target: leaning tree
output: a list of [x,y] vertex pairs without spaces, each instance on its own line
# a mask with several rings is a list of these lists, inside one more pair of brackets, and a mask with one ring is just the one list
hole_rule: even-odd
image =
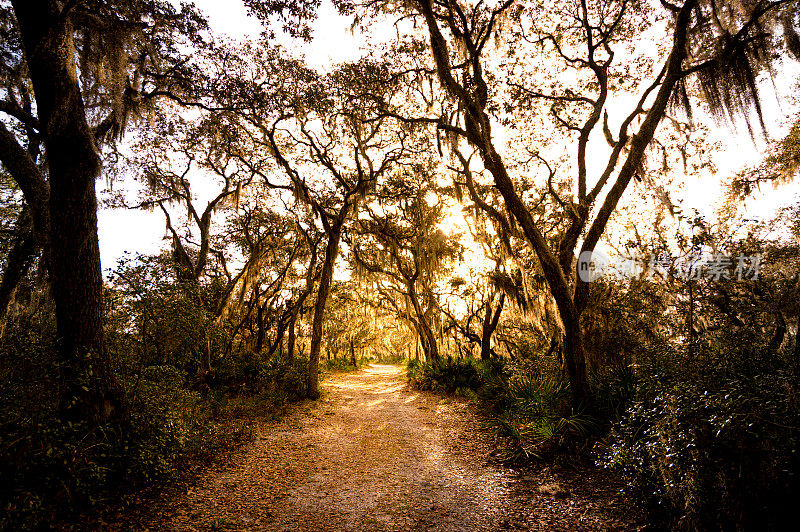
[[[796,0],[737,2],[714,0],[688,0],[677,2],[589,0],[549,2],[513,0],[481,1],[445,0],[411,0],[403,3],[371,0],[356,12],[361,18],[377,12],[396,20],[400,42],[393,51],[398,76],[409,81],[410,97],[402,102],[386,102],[385,113],[415,125],[430,127],[450,145],[450,153],[472,149],[504,201],[504,209],[490,212],[504,226],[518,232],[536,256],[559,313],[564,332],[564,363],[576,405],[588,402],[588,383],[580,317],[587,303],[588,285],[577,274],[576,257],[589,257],[598,244],[631,181],[642,174],[659,127],[674,103],[690,112],[694,101],[704,100],[714,114],[760,112],[757,77],[780,52],[779,36],[787,36],[787,43],[796,43]],[[538,167],[562,224],[552,227],[542,221],[525,185],[526,173],[536,172]],[[537,127],[526,129],[526,137],[507,147],[498,138],[498,131],[511,131],[520,119]],[[567,162],[542,147],[558,136],[562,149],[574,149]],[[591,149],[596,139],[608,144],[604,156]],[[628,103],[630,111],[614,117]],[[419,38],[418,27],[424,28],[425,40]],[[413,101],[424,103],[414,110]],[[527,155],[527,166],[519,154]]]
[[323,335],[323,322],[344,229],[387,173],[407,163],[416,150],[412,133],[393,118],[381,115],[372,94],[388,95],[397,87],[382,64],[366,60],[341,66],[331,73],[323,75],[286,56],[280,50],[264,45],[229,52],[220,64],[230,74],[226,82],[220,85],[216,96],[227,118],[240,124],[239,146],[232,154],[244,168],[252,170],[267,187],[294,197],[294,209],[303,207],[312,212],[325,237],[324,250],[319,254],[322,267],[317,286],[313,313],[307,391],[309,398],[318,398],[318,364]]

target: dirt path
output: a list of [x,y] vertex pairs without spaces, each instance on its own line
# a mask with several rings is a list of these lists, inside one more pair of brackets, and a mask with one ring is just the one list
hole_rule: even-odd
[[201,482],[176,500],[159,503],[157,524],[140,522],[132,527],[164,530],[419,531],[530,530],[631,530],[622,501],[612,491],[580,493],[588,485],[580,480],[572,484],[547,470],[522,475],[493,464],[487,459],[493,447],[465,403],[407,389],[400,367],[375,365],[364,370],[331,376],[325,383],[321,401],[296,405],[282,421],[259,428],[256,441],[235,456],[232,464],[209,471]]

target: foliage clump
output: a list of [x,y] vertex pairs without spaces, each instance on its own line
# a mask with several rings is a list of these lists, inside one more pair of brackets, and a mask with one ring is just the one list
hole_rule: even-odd
[[478,390],[481,385],[481,381],[478,369],[478,363],[470,358],[465,358],[448,356],[439,359],[435,359],[427,362],[416,359],[412,359],[406,362],[407,372],[407,378],[414,387],[421,390],[442,392],[451,394],[456,393],[467,395]]
[[152,492],[182,478],[191,467],[209,460],[250,437],[246,423],[228,420],[223,413],[214,414],[214,397],[184,387],[185,376],[170,366],[151,370],[139,383],[140,393],[130,407],[130,418],[127,427],[108,425],[90,427],[80,423],[61,422],[54,414],[53,398],[37,410],[20,413],[2,409],[0,425],[0,480],[3,487],[0,491],[0,529],[34,529],[56,522],[70,522],[80,514],[103,505],[131,502],[146,489]]
[[509,360],[497,358],[487,360],[447,357],[426,362],[413,359],[406,362],[409,382],[417,389],[457,394],[477,401],[486,417],[487,424],[499,437],[502,444],[500,455],[504,461],[519,463],[569,449],[575,449],[575,445],[585,440],[595,427],[594,419],[585,413],[573,411],[570,402],[569,386],[562,374],[545,364],[537,364],[530,360]]
[[[192,284],[175,279],[160,259],[145,258],[117,272],[128,280],[124,288],[109,286],[106,291],[107,333],[116,364],[116,376],[127,392],[128,414],[124,423],[90,424],[84,421],[66,420],[59,415],[60,390],[55,325],[46,294],[32,294],[45,302],[40,308],[22,308],[8,321],[5,333],[0,339],[0,395],[5,399],[0,406],[0,529],[37,529],[56,523],[79,522],[88,512],[131,503],[186,478],[203,465],[250,438],[252,419],[277,414],[283,404],[303,397],[307,359],[277,351],[271,358],[246,350],[235,350],[227,357],[217,356],[228,342],[227,330],[215,326],[209,310],[215,288],[214,283]],[[212,349],[213,371],[203,374],[200,361],[207,349]]]
[[601,463],[625,476],[636,493],[649,501],[653,510],[672,527],[687,530],[707,530],[780,529],[790,516],[792,502],[800,491],[797,473],[800,462],[800,409],[793,398],[798,383],[789,368],[775,361],[775,355],[751,350],[725,353],[724,370],[694,373],[673,365],[667,369],[649,365],[639,372],[634,395],[611,433],[609,445],[603,450]]
[[596,423],[593,417],[571,406],[569,384],[560,372],[548,371],[547,367],[529,360],[520,360],[488,365],[484,374],[484,385],[479,392],[479,396],[490,412],[489,422],[505,444],[501,456],[512,463],[551,456],[555,452],[576,451],[595,430]]

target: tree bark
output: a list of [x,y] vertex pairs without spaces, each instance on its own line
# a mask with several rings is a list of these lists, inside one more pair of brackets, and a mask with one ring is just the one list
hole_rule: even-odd
[[28,152],[20,146],[13,134],[0,121],[0,160],[6,168],[22,192],[25,202],[30,209],[34,234],[38,245],[45,250],[49,247],[50,231],[50,215],[49,208],[50,188],[36,163]]
[[36,256],[37,246],[34,238],[32,222],[28,208],[24,207],[18,218],[15,229],[13,243],[6,260],[6,265],[0,285],[0,337],[2,334],[6,316],[20,282],[27,274]]
[[50,218],[50,274],[62,363],[61,379],[63,387],[60,407],[63,418],[97,423],[122,420],[126,414],[124,395],[115,378],[110,356],[106,348],[103,327],[102,275],[97,232],[97,207],[95,183],[100,174],[101,164],[92,131],[88,124],[76,71],[73,31],[69,16],[62,12],[61,4],[51,0],[13,0],[12,4],[18,22],[34,92],[46,150],[50,184],[49,210]]
[[415,284],[415,279],[407,281],[409,296],[417,318],[417,326],[424,355],[428,361],[440,359],[438,347],[434,333],[427,321],[426,317],[419,302]]
[[356,358],[354,342],[352,338],[349,338],[348,341],[349,341],[349,345],[351,361],[352,365],[357,368],[357,358]]
[[500,316],[504,305],[505,294],[501,293],[499,301],[494,314],[492,314],[491,300],[487,302],[482,329],[481,344],[481,359],[486,360],[490,359],[492,353],[491,346],[491,338],[498,325]]
[[330,290],[334,270],[334,266],[338,253],[342,228],[347,210],[347,204],[338,218],[330,227],[324,261],[313,316],[311,346],[309,357],[306,394],[309,399],[319,399],[319,358],[322,340],[324,314]]
[[296,324],[299,313],[299,307],[292,315],[291,320],[289,326],[287,342],[287,353],[288,357],[292,360],[294,359],[294,355],[296,339]]

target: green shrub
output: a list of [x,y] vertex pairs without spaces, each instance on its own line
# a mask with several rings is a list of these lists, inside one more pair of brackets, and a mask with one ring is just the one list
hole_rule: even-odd
[[225,387],[228,393],[250,396],[255,395],[261,395],[275,403],[280,404],[302,398],[305,390],[308,359],[296,356],[292,357],[282,351],[278,351],[268,358],[262,354],[243,352],[236,356],[232,356],[222,360],[213,372],[213,383],[218,387]]
[[502,457],[511,462],[521,462],[573,447],[575,443],[583,442],[596,428],[595,419],[581,412],[573,412],[570,405],[570,393],[568,384],[561,376],[530,361],[513,361],[505,363],[497,363],[485,367],[483,372],[484,384],[478,395],[490,411],[489,423],[504,441]]
[[469,358],[457,358],[448,356],[435,360],[424,362],[414,359],[409,360],[406,364],[408,381],[417,389],[443,392],[452,394],[461,389],[463,395],[467,390],[477,391],[482,384],[478,369],[478,362]]
[[[147,491],[155,492],[191,472],[199,465],[249,437],[248,419],[280,411],[277,406],[304,396],[307,360],[278,353],[269,358],[250,351],[245,342],[232,347],[229,332],[214,324],[212,310],[221,290],[219,282],[188,285],[174,280],[173,262],[166,256],[128,260],[123,282],[106,285],[106,337],[119,382],[128,396],[129,418],[122,426],[91,427],[85,424],[61,422],[57,410],[61,391],[54,310],[45,290],[35,295],[28,286],[22,295],[33,302],[6,317],[4,333],[0,339],[0,530],[43,529],[66,526],[82,514],[95,513],[108,503],[116,505]],[[202,356],[208,348],[221,357],[211,356],[212,374],[201,376],[198,371]]]
[[[614,427],[610,442],[603,454],[602,464],[622,473],[639,495],[651,503],[656,515],[664,519],[669,527],[686,530],[762,530],[779,529],[794,512],[792,504],[800,494],[797,473],[800,469],[800,410],[793,398],[797,388],[795,377],[786,372],[726,372],[703,376],[694,374],[662,373],[642,367],[642,377],[635,397]],[[755,354],[741,369],[768,368],[771,364],[760,362],[761,356]]]
[[248,428],[241,423],[224,419],[215,419],[221,410],[219,393],[207,394],[204,398],[201,393],[169,385],[170,379],[159,381],[147,381],[131,411],[131,424],[124,451],[128,465],[123,475],[133,483],[152,486],[174,481],[180,477],[183,466],[190,462],[201,462],[209,460],[231,445],[248,438]]
[[348,358],[334,358],[330,359],[321,359],[320,364],[320,369],[323,371],[354,371],[359,369],[351,363],[353,362]]
[[147,367],[138,383],[129,387],[137,392],[131,403],[129,424],[123,431],[118,427],[104,426],[91,429],[85,425],[62,423],[50,412],[41,412],[35,416],[4,417],[0,430],[0,529],[38,529],[54,522],[68,521],[80,513],[110,502],[126,502],[119,494],[132,495],[143,488],[156,489],[180,478],[192,464],[202,463],[249,437],[249,429],[241,422],[214,419],[210,397],[183,387],[184,376],[175,367]]
[[487,423],[500,437],[503,443],[501,457],[513,463],[541,457],[547,453],[567,448],[583,441],[596,427],[594,419],[580,412],[572,412],[569,400],[569,386],[547,361],[528,360],[524,361],[493,358],[487,361],[464,358],[448,358],[426,362],[413,359],[406,362],[408,381],[417,389],[453,393],[479,401],[487,418]]
[[637,384],[637,377],[631,365],[617,362],[601,368],[591,375],[592,404],[599,417],[610,422],[619,422],[630,402],[635,396]]
[[[301,397],[305,383],[305,362],[278,355],[269,360],[221,367],[210,388],[192,389],[189,373],[170,365],[149,366],[125,374],[123,382],[130,396],[130,417],[126,428],[102,427],[91,429],[83,424],[63,424],[56,415],[57,386],[43,391],[38,384],[17,383],[11,374],[6,375],[3,389],[23,398],[25,390],[35,390],[45,399],[27,409],[19,408],[19,401],[13,401],[0,408],[0,530],[37,529],[54,522],[67,522],[79,514],[109,503],[126,503],[126,497],[135,497],[143,490],[156,490],[181,478],[196,465],[204,463],[250,437],[249,425],[235,418],[255,411],[271,411],[277,405]],[[253,398],[250,404],[244,404],[238,398],[242,395]]]
[[376,362],[382,364],[402,364],[406,362],[405,354],[400,350],[378,350],[374,352],[376,356],[375,357]]

